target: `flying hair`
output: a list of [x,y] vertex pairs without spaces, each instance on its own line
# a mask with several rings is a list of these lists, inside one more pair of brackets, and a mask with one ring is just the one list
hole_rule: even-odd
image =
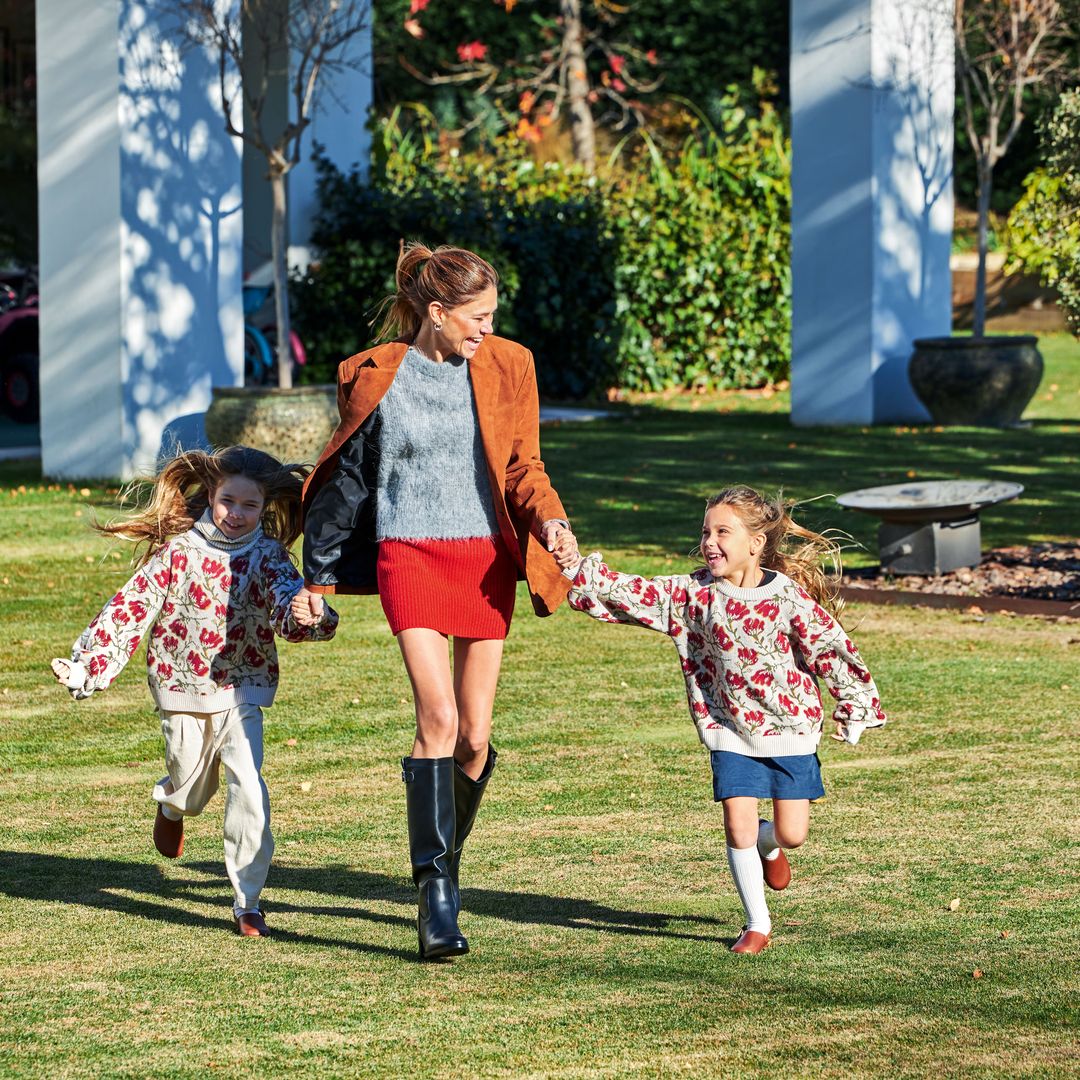
[[209,452],[193,450],[179,452],[155,475],[135,481],[126,488],[120,500],[134,499],[137,510],[127,518],[92,525],[96,531],[147,547],[134,561],[136,565],[143,565],[172,538],[190,529],[208,507],[213,493],[227,477],[243,477],[258,485],[265,501],[261,522],[264,533],[289,548],[302,531],[301,498],[303,482],[311,466],[298,464],[283,464],[267,452],[244,446],[233,446]]
[[[803,588],[818,604],[838,617],[844,605],[840,592],[841,572],[841,548],[835,534],[814,532],[796,523],[790,514],[798,503],[784,500],[780,491],[771,499],[749,486],[737,485],[725,489],[707,500],[705,512],[721,504],[731,508],[750,532],[765,534],[765,544],[760,556],[760,566],[783,573]],[[831,564],[831,570],[824,569],[827,564]]]

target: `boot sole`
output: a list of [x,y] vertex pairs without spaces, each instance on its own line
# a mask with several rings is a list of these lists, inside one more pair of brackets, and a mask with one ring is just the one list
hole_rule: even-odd
[[425,951],[422,938],[418,935],[418,945],[420,960],[433,960],[453,957],[467,954],[469,950],[468,943],[464,940],[444,946],[438,946],[426,952]]

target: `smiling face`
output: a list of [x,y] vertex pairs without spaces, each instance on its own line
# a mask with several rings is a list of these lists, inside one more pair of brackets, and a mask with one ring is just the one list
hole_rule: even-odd
[[757,583],[751,579],[749,586],[745,584],[746,579],[757,573],[759,557],[766,541],[763,533],[751,533],[733,507],[725,504],[718,504],[707,511],[702,525],[701,553],[713,577],[724,578],[741,587],[752,587]]
[[493,332],[493,322],[498,303],[496,287],[490,287],[469,301],[450,309],[438,303],[431,304],[429,310],[433,326],[441,326],[441,330],[435,330],[436,348],[443,355],[458,355],[470,360],[486,336]]
[[225,535],[234,539],[250,532],[259,524],[265,501],[262,490],[255,482],[246,476],[225,476],[214,492],[210,504],[214,525]]

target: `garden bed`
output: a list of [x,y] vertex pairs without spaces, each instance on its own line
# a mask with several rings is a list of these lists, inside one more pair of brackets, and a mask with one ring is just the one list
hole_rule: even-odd
[[845,571],[844,592],[848,599],[883,603],[919,603],[942,607],[978,606],[984,609],[1074,617],[1080,617],[1080,544],[1040,543],[994,549],[984,554],[978,566],[932,576],[882,574],[879,567],[863,568]]

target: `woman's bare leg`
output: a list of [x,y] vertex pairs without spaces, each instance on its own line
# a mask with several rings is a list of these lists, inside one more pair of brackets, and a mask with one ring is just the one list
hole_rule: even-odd
[[470,779],[477,779],[485,766],[491,734],[493,710],[504,645],[503,640],[455,638],[453,683],[457,712],[457,736],[453,752],[455,759]]
[[397,639],[413,691],[416,719],[416,733],[412,754],[413,758],[439,758],[452,756],[458,737],[458,710],[455,698],[454,678],[451,673],[447,638],[439,632],[426,628],[411,628],[399,632]]

